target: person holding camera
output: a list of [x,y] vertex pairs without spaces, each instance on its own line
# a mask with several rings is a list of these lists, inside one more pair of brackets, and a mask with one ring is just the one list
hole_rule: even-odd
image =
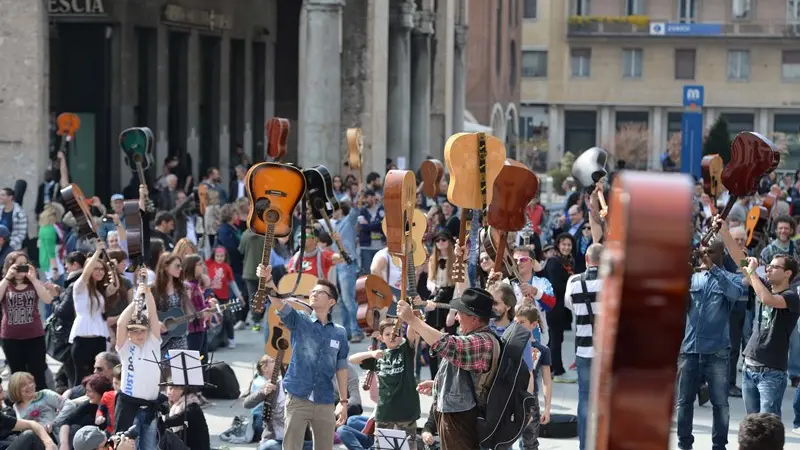
[[3,265],[3,277],[0,283],[0,299],[2,303],[2,323],[0,327],[0,336],[4,353],[8,362],[11,373],[28,372],[34,376],[37,391],[47,388],[45,374],[47,369],[46,358],[46,349],[43,323],[39,314],[38,302],[42,301],[46,304],[52,303],[53,297],[45,285],[37,278],[35,267],[31,266],[24,251],[15,251],[8,254]]
[[73,440],[72,447],[76,450],[105,450],[109,448],[119,450],[133,450],[135,445],[135,440],[123,435],[115,435],[108,439],[106,435],[101,429],[96,426],[85,426],[78,430]]

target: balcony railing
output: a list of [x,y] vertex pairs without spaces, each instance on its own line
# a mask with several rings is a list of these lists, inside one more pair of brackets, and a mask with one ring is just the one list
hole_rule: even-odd
[[795,38],[800,39],[800,21],[792,23],[782,22],[758,22],[748,21],[729,23],[681,23],[676,20],[668,19],[659,19],[642,16],[605,17],[601,16],[573,16],[568,19],[567,33],[568,37],[639,37],[651,36],[655,38],[707,37],[750,38]]

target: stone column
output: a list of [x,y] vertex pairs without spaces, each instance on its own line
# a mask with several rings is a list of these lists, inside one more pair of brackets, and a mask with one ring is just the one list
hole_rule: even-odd
[[203,174],[199,172],[207,168],[200,168],[199,145],[199,135],[200,119],[199,115],[200,93],[200,84],[198,76],[200,69],[200,50],[199,35],[197,30],[193,29],[190,34],[188,40],[188,53],[187,58],[188,72],[187,81],[188,85],[187,102],[187,138],[186,151],[191,156],[192,162],[192,166],[191,171],[198,181],[203,178]]
[[156,100],[157,104],[156,111],[156,126],[153,131],[156,142],[156,146],[155,161],[158,174],[163,173],[163,162],[169,153],[169,137],[168,133],[169,123],[169,99],[170,95],[169,88],[169,32],[165,25],[161,25],[157,27],[156,50]]
[[434,31],[433,24],[435,16],[432,10],[427,8],[415,12],[415,28],[412,33],[411,78],[410,127],[410,170],[416,170],[431,152],[430,146],[431,72],[431,46],[430,39]]
[[465,103],[466,87],[466,50],[468,31],[468,26],[464,23],[457,23],[455,29],[455,44],[453,74],[454,79],[453,84],[453,99],[452,134],[464,131],[464,112],[466,107]]
[[244,69],[244,118],[243,147],[245,154],[250,156],[252,162],[260,162],[264,161],[264,148],[258,149],[253,148],[253,127],[260,127],[262,131],[265,124],[253,124],[253,60],[254,62],[252,39],[246,38],[244,45],[245,60]]
[[301,72],[299,92],[298,161],[303,167],[321,164],[334,169],[339,167],[341,156],[339,151],[341,123],[341,17],[344,0],[305,0],[302,7],[300,24]]
[[28,185],[23,205],[28,217],[30,236],[36,235],[36,223],[34,209],[38,186],[43,178],[43,172],[48,160],[49,71],[48,40],[48,21],[45,2],[4,0],[0,3],[0,30],[4,30],[0,38],[0,79],[0,159],[3,169],[0,173],[0,187],[13,187],[16,180],[25,180]]
[[219,113],[218,117],[219,123],[218,127],[219,133],[219,169],[226,187],[229,180],[229,177],[233,169],[230,165],[230,132],[229,128],[230,120],[230,62],[231,46],[230,35],[225,32],[221,38],[220,47],[220,69],[218,73],[219,91]]
[[648,169],[657,171],[660,167],[660,156],[666,149],[667,141],[666,118],[666,111],[664,107],[654,107],[651,111],[650,138],[651,140],[650,144],[651,150],[648,156]]
[[550,104],[549,109],[548,150],[548,169],[554,168],[558,166],[564,154],[565,134],[565,111],[563,106]]
[[430,143],[431,155],[443,161],[443,151],[445,142],[451,135],[453,100],[453,84],[454,80],[453,67],[453,54],[455,46],[455,35],[454,30],[456,13],[455,8],[455,0],[438,0],[436,4],[436,14],[435,31],[433,39],[435,46],[433,52],[436,58],[431,62],[434,66],[432,84],[432,102],[431,106]]
[[410,80],[411,68],[410,32],[414,25],[415,4],[407,0],[391,0],[390,7],[389,52],[388,107],[387,157],[393,159],[396,164],[401,157],[405,160],[405,169],[411,169],[410,152],[410,114],[411,92]]

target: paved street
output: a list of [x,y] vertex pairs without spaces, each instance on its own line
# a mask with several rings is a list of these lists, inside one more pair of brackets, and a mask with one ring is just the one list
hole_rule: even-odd
[[[236,332],[237,348],[232,350],[220,350],[214,356],[214,361],[226,361],[236,372],[242,391],[246,392],[253,376],[255,363],[263,351],[262,333],[247,330]],[[231,420],[235,415],[246,413],[241,400],[213,400],[214,405],[205,409],[206,417],[212,436],[212,446],[221,447],[228,445],[219,439],[219,434],[230,426]],[[703,407],[696,408],[694,421],[695,437],[695,449],[711,449],[712,410],[710,403]],[[577,405],[577,384],[554,384],[554,395],[552,413],[575,414]],[[739,422],[744,415],[742,399],[730,398],[730,414],[729,449],[735,449]],[[568,440],[540,439],[540,449],[578,449],[578,442],[577,438]],[[788,431],[793,416],[792,403],[795,390],[790,387],[786,392],[783,405],[783,415],[784,423]],[[571,332],[565,336],[564,350],[565,364],[573,360],[572,350],[574,346]],[[786,449],[800,449],[800,437],[788,432]],[[422,404],[423,418],[419,420],[420,427],[424,422],[431,404],[431,397],[422,396]],[[366,395],[362,395],[362,401],[366,414],[371,412],[375,406]],[[366,342],[351,346],[351,354],[366,349]],[[230,445],[230,450],[256,448],[255,444],[249,445]],[[429,371],[426,366],[422,371],[423,378],[429,378]],[[51,360],[51,368],[55,372],[59,365]],[[670,448],[678,448],[674,444]]]

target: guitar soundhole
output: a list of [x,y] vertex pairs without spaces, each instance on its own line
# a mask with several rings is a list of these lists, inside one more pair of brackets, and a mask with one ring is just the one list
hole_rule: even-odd
[[277,340],[276,346],[278,350],[282,351],[286,351],[289,347],[289,343],[286,339],[282,338]]
[[276,210],[272,209],[274,210],[269,210],[266,212],[266,216],[265,218],[266,222],[271,223],[275,223],[279,221],[280,217],[280,213]]

